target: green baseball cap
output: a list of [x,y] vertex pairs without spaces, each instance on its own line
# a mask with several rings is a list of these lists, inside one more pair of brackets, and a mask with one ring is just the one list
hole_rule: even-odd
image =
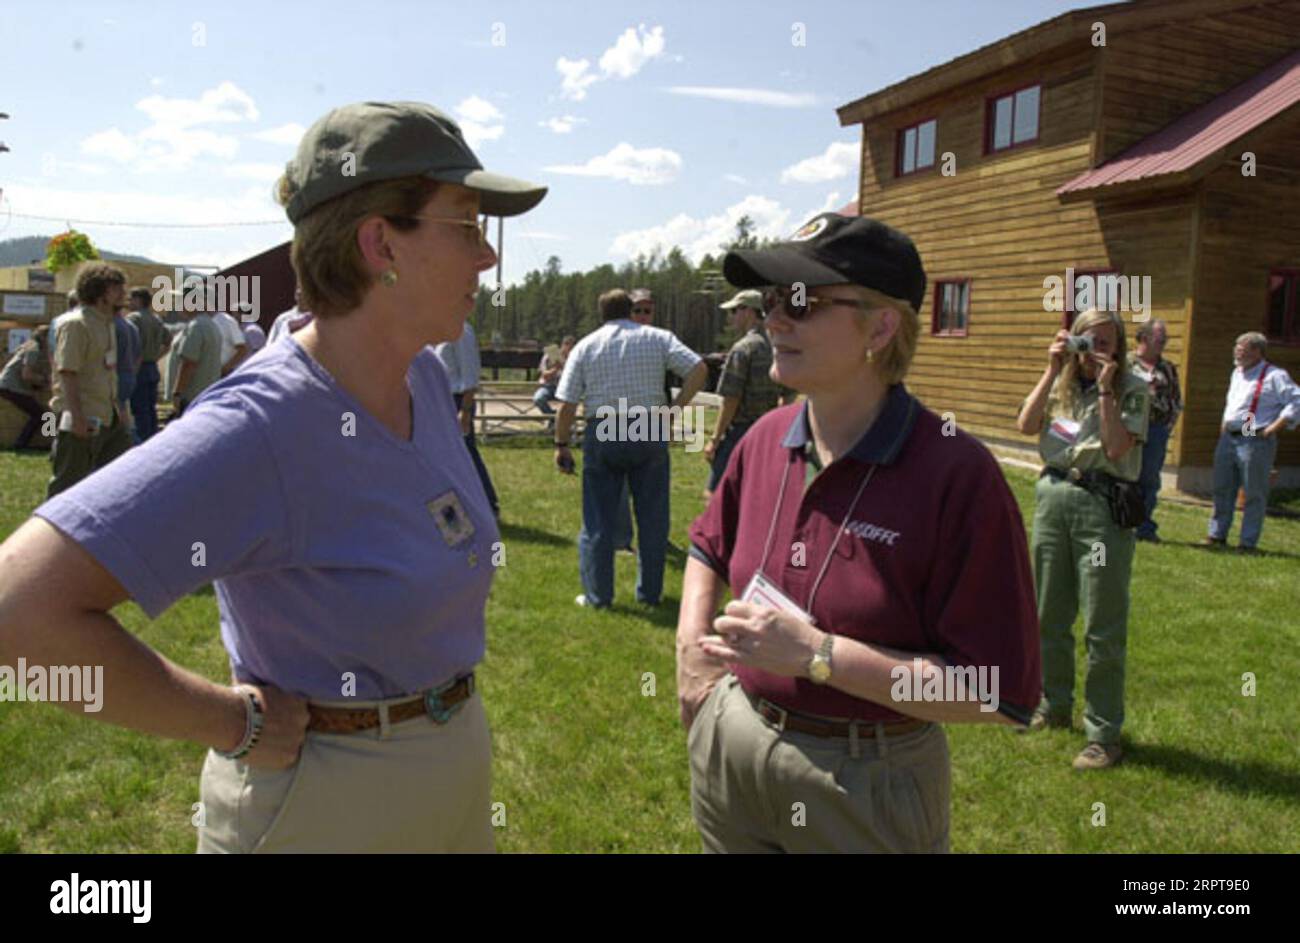
[[286,165],[286,174],[293,191],[285,210],[290,221],[296,223],[319,205],[369,183],[415,176],[464,186],[480,192],[482,214],[507,217],[521,214],[537,205],[546,194],[546,187],[486,171],[465,141],[457,122],[429,104],[417,102],[362,102],[335,108],[306,131],[294,159]]

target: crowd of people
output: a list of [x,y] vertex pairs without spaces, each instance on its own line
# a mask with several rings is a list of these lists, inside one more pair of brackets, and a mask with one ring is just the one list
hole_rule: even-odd
[[[2,385],[11,403],[51,388],[58,425],[48,499],[0,548],[0,662],[102,665],[109,690],[98,719],[151,734],[205,743],[199,851],[491,851],[491,740],[477,682],[501,508],[472,433],[480,356],[469,318],[477,277],[497,263],[480,218],[523,214],[543,200],[547,188],[484,170],[450,117],[427,104],[373,102],[336,108],[308,129],[277,190],[291,224],[299,309],[278,318],[261,352],[236,321],[196,312],[174,333],[150,316],[145,295],[124,319],[125,277],[109,265],[88,265],[77,282],[77,306],[8,363]],[[1131,358],[1121,317],[1088,310],[1050,341],[1047,368],[1019,412],[1020,431],[1038,435],[1042,461],[1031,541],[999,464],[983,444],[926,409],[904,386],[917,347],[927,274],[908,236],[873,219],[823,213],[776,247],[729,251],[722,271],[740,291],[724,305],[736,334],[716,388],[722,405],[703,455],[711,464],[707,506],[691,525],[676,636],[678,702],[687,737],[692,812],[708,851],[947,851],[951,773],[944,723],[993,723],[1031,731],[1073,722],[1073,621],[1082,604],[1088,659],[1081,769],[1105,769],[1120,760],[1130,573],[1137,538],[1158,540],[1151,518],[1164,444],[1180,410],[1177,375],[1163,359],[1164,325],[1143,326]],[[614,603],[614,553],[636,539],[638,603],[661,605],[669,528],[670,446],[655,434],[611,434],[594,416],[684,410],[707,384],[708,365],[670,331],[654,326],[650,292],[616,289],[598,298],[602,326],[543,355],[535,404],[553,419],[555,468],[574,475],[573,424],[583,408],[579,606],[600,610]],[[1209,540],[1226,539],[1237,484],[1248,490],[1241,545],[1255,547],[1277,432],[1300,420],[1300,393],[1254,335],[1243,335],[1225,409]],[[212,582],[233,684],[214,683],[127,634],[110,610],[130,597],[152,618]],[[157,399],[173,399],[179,419],[155,436]],[[912,698],[937,677],[959,685]]]

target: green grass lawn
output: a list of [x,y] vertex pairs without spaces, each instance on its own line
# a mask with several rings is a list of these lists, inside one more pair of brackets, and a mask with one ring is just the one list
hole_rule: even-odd
[[[1001,727],[948,727],[953,761],[952,848],[964,852],[1294,852],[1300,842],[1300,616],[1300,521],[1269,519],[1260,546],[1270,553],[1253,558],[1195,547],[1205,531],[1205,510],[1161,507],[1163,546],[1138,545],[1129,640],[1125,763],[1109,773],[1078,774],[1068,764],[1083,742],[1080,729],[1021,736]],[[650,615],[632,605],[636,562],[627,554],[617,556],[618,602],[610,612],[576,608],[580,480],[553,473],[549,449],[508,444],[484,449],[502,501],[506,557],[488,606],[489,649],[479,677],[494,731],[495,801],[505,803],[507,825],[497,831],[500,851],[697,851],[699,844],[690,816],[685,735],[678,725],[674,683],[674,634],[687,527],[699,510],[706,469],[700,456],[674,452],[672,543],[664,606]],[[0,704],[0,850],[29,852],[192,851],[196,839],[190,822],[204,750],[198,745],[153,740],[38,704]],[[126,627],[171,658],[218,681],[228,678],[213,595],[207,590],[185,599],[152,624],[133,603],[116,612]],[[0,536],[8,536],[39,502],[49,468],[44,456],[0,454]],[[1032,475],[1009,468],[1007,476],[1028,521],[1032,513]],[[1242,673],[1257,675],[1258,696],[1242,696]],[[1091,825],[1097,802],[1105,803],[1106,827]],[[654,676],[654,696],[644,695],[646,673]]]

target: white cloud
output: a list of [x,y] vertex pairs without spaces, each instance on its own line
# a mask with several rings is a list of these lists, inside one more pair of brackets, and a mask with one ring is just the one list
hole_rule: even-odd
[[644,24],[635,29],[629,27],[619,36],[614,45],[604,52],[599,61],[600,70],[608,77],[627,79],[639,72],[646,62],[663,54],[665,43],[662,26],[657,26],[647,33]]
[[151,87],[157,88],[162,86],[164,84],[164,80],[160,77],[155,76],[150,78],[150,83]]
[[456,106],[455,111],[460,118],[485,124],[494,123],[503,119],[504,115],[490,102],[480,97],[472,95],[462,101]]
[[151,117],[157,125],[179,128],[211,123],[228,123],[259,120],[259,113],[251,97],[227,79],[214,88],[202,92],[198,99],[168,98],[158,95],[152,95],[136,103],[136,108]]
[[578,102],[585,98],[589,87],[596,82],[613,78],[628,79],[635,75],[650,61],[663,55],[665,47],[664,29],[661,25],[647,31],[643,23],[635,28],[629,27],[617,37],[613,45],[603,52],[598,61],[599,72],[592,70],[590,61],[586,58],[571,60],[561,56],[556,63],[557,71],[562,75],[561,97]]
[[562,97],[570,100],[579,101],[585,99],[588,87],[599,80],[599,76],[589,72],[590,64],[587,59],[569,60],[561,56],[555,64],[562,77],[561,93]]
[[570,115],[565,115],[558,117],[554,117],[538,122],[539,126],[547,128],[556,134],[565,134],[570,133],[577,124],[587,123],[587,119],[582,118]]
[[116,127],[93,134],[81,142],[80,148],[83,153],[104,157],[123,163],[127,163],[135,159],[140,150],[139,145]]
[[825,152],[819,155],[805,159],[783,170],[780,182],[819,183],[841,178],[857,173],[860,161],[860,143],[848,143],[836,142],[829,145]]
[[639,185],[653,185],[664,184],[676,179],[682,165],[682,159],[676,152],[662,148],[636,148],[626,142],[621,142],[606,154],[590,158],[585,164],[548,166],[544,169],[550,172],[583,176],[612,178]]
[[299,123],[291,122],[280,126],[250,134],[251,139],[282,145],[298,146],[307,129]]
[[661,225],[618,234],[611,243],[610,252],[631,259],[643,254],[648,256],[657,251],[664,255],[672,246],[678,246],[688,258],[697,263],[705,254],[717,255],[721,247],[734,239],[737,221],[743,216],[749,216],[754,223],[754,235],[760,238],[782,238],[789,233],[790,211],[772,199],[757,195],[750,195],[717,214],[700,219],[681,213]]
[[458,123],[467,142],[471,148],[477,148],[481,143],[498,139],[504,134],[504,115],[490,102],[477,96],[470,96],[455,106],[454,110]]
[[725,180],[741,185],[747,185],[749,180],[739,175],[732,173],[723,174]]
[[817,97],[810,93],[790,93],[766,89],[699,86],[674,86],[667,89],[671,94],[706,98],[736,103],[764,105],[772,107],[795,108],[813,107],[817,105]]
[[[292,237],[292,229],[264,184],[249,186],[223,184],[220,177],[207,180],[203,193],[180,193],[148,185],[135,189],[76,189],[16,184],[5,188],[5,196],[15,215],[13,230],[28,222],[30,233],[49,232],[50,222],[19,220],[15,214],[28,213],[71,219],[160,224],[155,228],[74,224],[90,235],[95,245],[119,252],[141,254],[165,263],[225,265],[264,251]],[[167,228],[167,224],[248,222],[276,221],[272,226],[188,229]]]
[[115,127],[89,135],[80,144],[84,153],[108,158],[124,165],[129,164],[137,174],[187,170],[196,159],[206,157],[227,161],[237,154],[239,146],[237,137],[197,126],[207,124],[226,124],[258,120],[258,110],[251,97],[228,80],[204,92],[196,99],[170,98],[152,95],[140,100],[135,107],[151,119],[152,123],[132,136]]
[[232,178],[271,182],[276,181],[284,171],[284,166],[280,164],[253,162],[230,164],[224,170],[224,175]]

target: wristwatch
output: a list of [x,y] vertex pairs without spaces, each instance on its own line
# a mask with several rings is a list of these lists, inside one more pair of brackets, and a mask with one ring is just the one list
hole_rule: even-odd
[[826,633],[817,652],[813,655],[808,664],[807,670],[809,678],[816,684],[823,685],[830,680],[832,673],[832,656],[834,640],[834,634]]

